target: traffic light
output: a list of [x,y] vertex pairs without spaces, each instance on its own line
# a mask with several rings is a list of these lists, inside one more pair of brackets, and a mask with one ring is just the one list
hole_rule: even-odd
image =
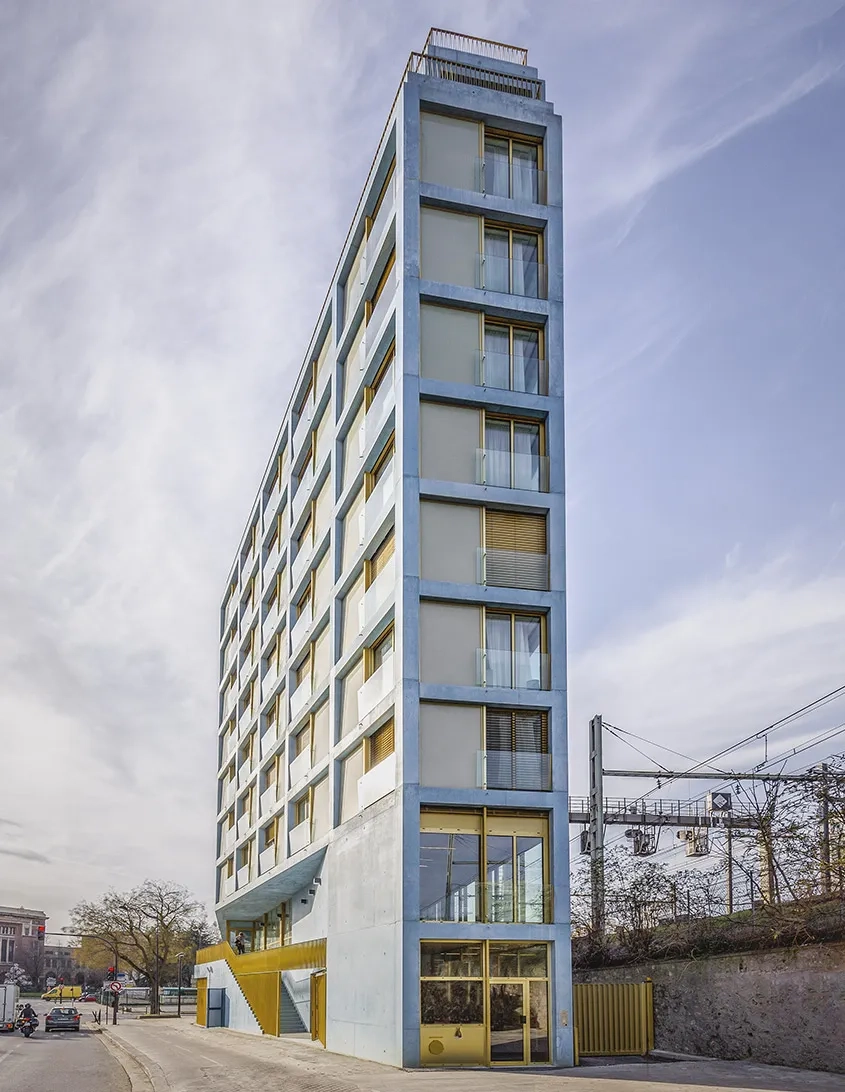
[[109,966],[107,974],[107,981],[116,981],[116,971],[114,966]]
[[37,928],[37,938],[43,940],[45,937],[45,926],[39,925]]
[[63,977],[59,977],[58,982],[59,986],[64,985],[64,979]]

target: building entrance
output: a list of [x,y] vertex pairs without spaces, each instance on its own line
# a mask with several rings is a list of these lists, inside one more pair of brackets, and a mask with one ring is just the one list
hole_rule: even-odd
[[527,1064],[548,1063],[549,1057],[547,982],[535,980],[491,982],[489,998],[490,1044],[490,1064]]

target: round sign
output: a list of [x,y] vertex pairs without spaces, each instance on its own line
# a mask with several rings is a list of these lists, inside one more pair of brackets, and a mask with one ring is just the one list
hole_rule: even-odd
[[110,983],[109,989],[114,993],[118,993],[122,991],[123,988],[120,982],[115,981],[115,982]]

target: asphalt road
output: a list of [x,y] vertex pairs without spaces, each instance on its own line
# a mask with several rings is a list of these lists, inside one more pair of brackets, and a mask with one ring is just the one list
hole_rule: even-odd
[[[36,1005],[40,1023],[38,1030],[27,1040],[18,1032],[0,1034],[0,1089],[4,1092],[130,1092],[130,1084],[124,1070],[103,1045],[100,1035],[83,1030],[79,1032],[64,1031],[44,1032],[44,1009]],[[86,1012],[86,1023],[90,1020]]]

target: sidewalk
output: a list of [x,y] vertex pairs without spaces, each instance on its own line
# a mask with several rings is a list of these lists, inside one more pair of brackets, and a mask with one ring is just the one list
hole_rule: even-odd
[[147,1077],[133,1084],[133,1092],[143,1088],[163,1092],[276,1092],[359,1092],[496,1092],[675,1092],[845,1092],[845,1076],[799,1071],[734,1062],[624,1062],[615,1065],[587,1066],[574,1070],[424,1070],[406,1071],[329,1053],[305,1037],[257,1037],[224,1029],[204,1030],[185,1020],[161,1022],[133,1021],[107,1029],[106,1034],[136,1059]]

